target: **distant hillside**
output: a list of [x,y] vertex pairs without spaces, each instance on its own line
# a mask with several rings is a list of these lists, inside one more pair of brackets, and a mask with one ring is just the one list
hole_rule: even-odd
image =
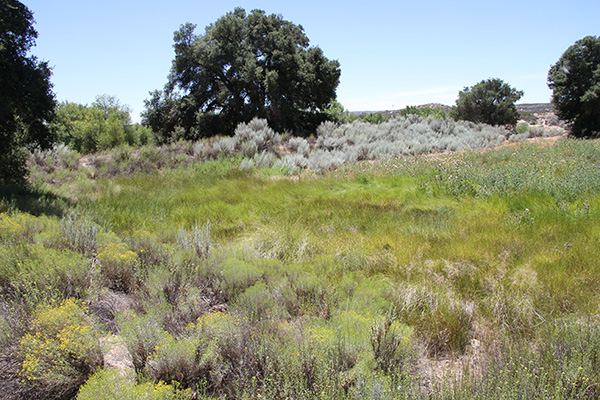
[[[401,108],[396,110],[390,110],[368,111],[350,111],[351,114],[360,115],[373,113],[371,114],[381,113],[385,115],[395,115],[400,114]],[[427,107],[432,108],[441,108],[446,111],[448,111],[452,108],[450,106],[438,103],[428,103],[424,104],[415,106],[417,108],[423,108]]]
[[517,104],[517,110],[521,113],[530,113],[534,114],[541,113],[553,113],[554,111],[553,107],[551,103],[530,103],[528,104]]
[[[526,104],[517,104],[517,110],[521,113],[541,114],[544,113],[554,113],[553,107],[551,103],[528,103]],[[351,111],[352,114],[360,115],[365,114],[374,113],[393,114],[397,114],[402,110],[380,110],[378,111]],[[443,104],[437,103],[429,103],[415,106],[417,108],[423,108],[427,107],[434,108],[441,108],[448,112],[451,108],[451,106]]]

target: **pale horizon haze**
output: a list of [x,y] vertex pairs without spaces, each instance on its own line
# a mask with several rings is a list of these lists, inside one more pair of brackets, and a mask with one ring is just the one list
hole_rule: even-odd
[[57,100],[89,104],[99,95],[110,94],[131,108],[134,122],[138,122],[149,92],[164,87],[173,59],[173,32],[186,22],[197,24],[196,34],[203,34],[207,26],[237,7],[250,11],[256,9],[280,15],[285,19],[303,27],[311,45],[320,47],[327,58],[340,61],[341,77],[336,99],[349,111],[381,111],[428,103],[454,104],[459,90],[489,78],[498,78],[525,93],[519,103],[545,103],[550,101],[551,93],[546,84],[548,70],[569,46],[585,36],[600,34],[600,1],[583,0],[563,1],[372,1],[368,2],[328,1],[208,1],[174,0],[169,2],[129,0],[114,1],[32,0],[23,2],[34,14],[38,38],[31,54],[49,62],[53,70],[52,81]]

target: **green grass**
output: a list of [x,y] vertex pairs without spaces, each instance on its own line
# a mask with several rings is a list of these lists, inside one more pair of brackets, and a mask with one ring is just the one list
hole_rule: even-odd
[[[221,159],[181,168],[95,179],[82,177],[53,186],[39,187],[36,196],[61,199],[62,206],[98,225],[99,259],[106,260],[108,249],[120,249],[110,257],[112,269],[127,277],[127,291],[105,269],[85,277],[85,255],[74,254],[60,237],[60,217],[34,217],[12,208],[0,220],[8,228],[0,234],[0,250],[8,255],[0,263],[5,302],[18,305],[21,299],[36,296],[27,306],[74,296],[100,304],[122,289],[132,302],[128,312],[110,323],[127,327],[147,314],[163,322],[157,337],[168,333],[175,353],[153,352],[153,346],[144,346],[144,355],[161,370],[140,364],[140,376],[173,381],[210,396],[281,398],[295,392],[299,398],[519,398],[524,392],[533,397],[580,398],[593,396],[600,381],[600,366],[594,361],[598,347],[590,332],[597,330],[600,276],[600,145],[596,142],[561,139],[554,145],[523,144],[485,152],[466,152],[347,165],[324,176],[306,172],[289,178],[276,169],[238,170],[239,160]],[[210,221],[212,248],[208,257],[177,245],[177,232]],[[65,267],[52,263],[52,270],[64,271],[56,283],[43,281],[39,259],[64,253]],[[175,356],[187,348],[203,357]],[[178,381],[165,365],[185,372]],[[444,367],[440,359],[453,359],[455,368]],[[76,293],[69,281],[80,285]]]

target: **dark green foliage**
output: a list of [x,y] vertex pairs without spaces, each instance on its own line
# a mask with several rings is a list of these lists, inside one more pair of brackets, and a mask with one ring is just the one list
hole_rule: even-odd
[[129,107],[121,104],[114,96],[103,95],[97,97],[91,106],[76,103],[64,102],[58,105],[55,120],[52,125],[52,130],[56,133],[58,141],[66,144],[75,150],[85,153],[94,152],[98,150],[105,150],[126,144],[135,146],[148,144],[151,136],[149,129],[137,124],[131,124],[130,111]]
[[168,83],[162,91],[154,91],[146,102],[144,124],[152,128],[159,142],[165,142],[182,138],[193,139],[221,134],[232,134],[238,123],[247,122],[256,117],[268,119],[270,126],[277,131],[307,132],[312,130],[326,118],[325,110],[333,100],[340,76],[339,62],[327,60],[320,48],[310,46],[302,27],[285,20],[275,14],[267,15],[262,10],[255,10],[248,14],[241,8],[237,8],[207,27],[204,35],[193,34],[196,26],[189,23],[182,26],[174,35],[175,57]]
[[548,76],[548,85],[553,91],[552,101],[558,117],[566,121],[573,123],[572,128],[573,135],[578,137],[599,135],[600,131],[600,37],[587,36],[577,42],[566,50],[555,65],[551,67]]
[[368,113],[360,115],[358,119],[359,120],[363,122],[374,124],[381,124],[381,123],[389,121],[389,114],[388,116],[384,115],[381,111],[376,113]]
[[51,88],[50,78],[51,72],[47,62],[39,62],[36,57],[27,55],[38,35],[32,25],[34,21],[32,12],[20,2],[12,0],[1,0],[0,5],[0,148],[0,183],[23,181],[26,174],[24,147],[50,147],[53,138],[46,124],[54,117],[55,100]]
[[456,106],[452,110],[452,114],[454,118],[479,123],[484,123],[492,125],[509,125],[514,126],[517,122],[519,115],[515,104],[523,95],[523,91],[518,91],[499,79],[495,78],[482,81],[471,87],[465,87],[464,90],[459,92],[459,97],[456,102]]
[[408,106],[400,111],[400,115],[406,117],[409,115],[416,115],[420,116],[424,118],[431,116],[440,119],[444,119],[449,117],[449,113],[443,107],[439,106],[432,106],[434,107],[426,106],[419,107],[415,106]]

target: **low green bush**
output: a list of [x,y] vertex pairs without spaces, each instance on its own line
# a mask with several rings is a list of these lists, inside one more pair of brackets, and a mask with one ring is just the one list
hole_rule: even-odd
[[172,385],[161,382],[156,383],[152,382],[148,382],[136,383],[134,377],[127,375],[123,376],[123,373],[117,370],[103,369],[95,373],[81,388],[77,396],[77,400],[95,400],[99,399],[108,400],[181,400],[194,398],[190,390],[179,390],[176,384]]
[[120,329],[120,333],[131,356],[134,367],[137,372],[141,373],[145,370],[148,360],[156,351],[158,345],[167,335],[162,325],[163,317],[157,310],[146,314],[134,315],[127,311],[118,315],[117,322]]
[[518,124],[517,122],[515,129],[518,132],[516,133],[523,134],[529,132],[531,128],[529,124],[526,122],[519,122]]

